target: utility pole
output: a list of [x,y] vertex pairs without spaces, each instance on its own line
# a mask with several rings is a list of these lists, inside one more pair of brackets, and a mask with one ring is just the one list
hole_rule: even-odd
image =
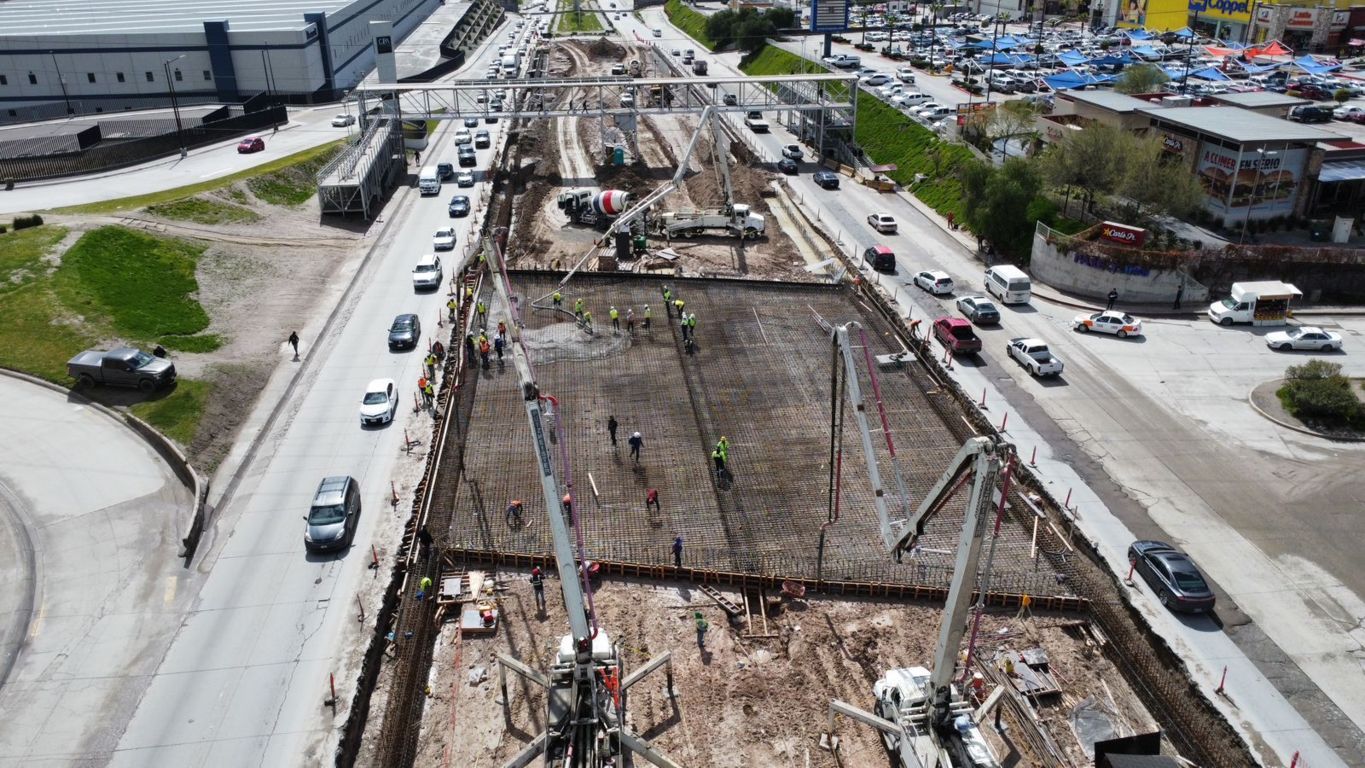
[[65,103],[66,113],[70,115],[74,114],[69,97],[65,82],[64,76],[61,72],[54,52],[50,50],[49,54],[53,61],[58,78],[63,97]]
[[178,107],[178,102],[175,91],[174,82],[170,69],[170,64],[186,57],[186,53],[179,56],[164,60],[163,65],[167,80],[176,126],[176,135],[181,157],[184,158],[187,154],[183,139],[183,127]]
[[1191,33],[1191,37],[1186,40],[1187,48],[1185,60],[1185,69],[1181,81],[1181,93],[1186,93],[1188,89],[1188,79],[1190,72],[1192,55],[1195,38],[1194,27],[1198,25],[1199,11],[1195,10],[1193,17],[1193,21],[1190,27]]

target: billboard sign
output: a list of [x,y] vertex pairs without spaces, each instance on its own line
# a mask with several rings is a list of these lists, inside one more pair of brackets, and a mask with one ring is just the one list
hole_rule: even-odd
[[1307,154],[1306,148],[1278,149],[1262,154],[1254,152],[1239,152],[1210,143],[1204,143],[1201,148],[1196,172],[1206,195],[1206,208],[1217,213],[1245,212],[1251,207],[1251,218],[1267,218],[1291,213],[1297,190],[1302,178]]
[[1118,244],[1133,247],[1141,247],[1145,242],[1147,234],[1146,229],[1131,226],[1105,220],[1100,226],[1099,235],[1102,239]]
[[1208,20],[1222,20],[1242,24],[1250,23],[1251,16],[1251,0],[1189,0],[1188,9],[1191,14],[1196,14]]
[[849,25],[849,0],[812,0],[812,7],[810,15],[811,23],[810,31],[829,33],[846,31]]

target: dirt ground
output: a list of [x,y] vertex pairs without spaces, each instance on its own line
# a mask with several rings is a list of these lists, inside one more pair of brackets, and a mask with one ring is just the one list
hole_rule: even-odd
[[[512,264],[570,267],[590,251],[601,230],[570,222],[557,206],[556,197],[562,191],[578,187],[625,190],[640,199],[671,179],[698,123],[692,117],[641,117],[634,141],[626,140],[628,162],[619,168],[606,162],[609,147],[623,140],[618,127],[591,118],[564,118],[529,128],[523,138],[519,187],[527,190],[518,198],[509,255]],[[793,243],[777,224],[765,197],[775,174],[739,162],[731,155],[729,164],[735,200],[750,203],[754,212],[768,217],[767,237],[747,243],[732,238],[707,237],[669,242],[651,237],[651,252],[669,248],[677,257],[675,261],[647,258],[621,265],[622,269],[650,270],[671,269],[682,275],[733,276],[802,281],[815,279],[806,271]],[[719,207],[724,201],[722,178],[714,160],[713,137],[708,129],[697,143],[684,183],[658,206],[662,211]],[[555,77],[607,75],[610,65],[637,56],[637,50],[609,44],[596,48],[572,41],[553,45],[548,74]],[[583,94],[565,93],[560,102],[583,98]]]
[[[325,294],[315,286],[329,284],[339,268],[365,247],[364,233],[322,225],[316,198],[295,209],[270,205],[254,197],[244,183],[230,187],[237,203],[244,194],[252,209],[261,214],[261,220],[247,224],[208,225],[158,218],[142,210],[125,216],[53,216],[52,220],[74,230],[66,244],[74,243],[78,233],[113,223],[165,235],[197,240],[208,246],[197,267],[198,299],[212,321],[206,333],[219,335],[225,343],[210,353],[171,352],[180,375],[213,384],[197,433],[186,450],[190,462],[210,474],[230,449],[239,428],[287,347],[285,339],[318,311]],[[227,197],[228,191],[204,193],[210,199]]]
[[[718,604],[689,584],[607,581],[594,595],[600,624],[621,650],[627,673],[662,652],[671,651],[677,698],[670,702],[661,670],[635,685],[630,692],[628,726],[682,765],[721,768],[745,766],[876,766],[888,764],[879,736],[870,728],[841,718],[835,726],[842,741],[839,760],[818,745],[832,697],[870,710],[873,684],[887,668],[930,665],[941,613],[933,606],[872,601],[827,600],[785,601],[770,612],[765,633],[759,617],[731,624]],[[510,713],[503,713],[495,654],[508,653],[544,671],[567,624],[555,581],[547,582],[547,613],[539,614],[525,572],[501,572],[498,577],[501,617],[496,635],[457,637],[454,623],[446,623],[438,642],[417,765],[500,766],[544,728],[544,696],[509,672]],[[1055,704],[1043,705],[1045,723],[1076,766],[1086,763],[1066,718],[1071,702],[1089,696],[1118,701],[1132,726],[1148,731],[1151,722],[1112,665],[1065,627],[1076,623],[1070,616],[985,615],[976,652],[992,659],[997,648],[1044,647],[1067,693]],[[1004,738],[991,733],[1004,766],[1044,764],[1012,739],[1022,726],[1007,716]],[[710,624],[704,649],[698,649],[692,614],[700,610]],[[773,637],[745,639],[750,628]],[[722,590],[733,601],[741,595]]]

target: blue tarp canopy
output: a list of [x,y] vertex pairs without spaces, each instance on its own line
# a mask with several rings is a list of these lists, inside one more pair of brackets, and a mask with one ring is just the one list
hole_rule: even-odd
[[1216,67],[1209,67],[1189,73],[1191,77],[1214,81],[1228,81],[1232,79],[1226,75]]
[[1069,51],[1057,55],[1058,60],[1070,67],[1074,67],[1083,66],[1091,61],[1086,56],[1076,51]]
[[1128,30],[1123,33],[1125,35],[1131,40],[1138,40],[1143,41],[1152,39],[1156,36],[1143,29],[1138,30]]
[[1293,61],[1294,65],[1311,74],[1321,74],[1337,70],[1341,68],[1341,64],[1330,65],[1321,63],[1310,56],[1301,56]]
[[1109,55],[1091,60],[1089,63],[1093,65],[1100,66],[1118,64],[1127,65],[1132,63],[1133,59],[1127,52],[1117,55]]
[[1111,76],[1098,76],[1073,72],[1067,72],[1042,79],[1054,90],[1066,90],[1083,88],[1087,86],[1096,85],[1113,81],[1115,78]]
[[1278,69],[1281,65],[1277,64],[1258,65],[1234,60],[1231,63],[1232,66],[1237,66],[1249,74],[1258,74],[1271,71]]
[[1149,57],[1160,61],[1161,56],[1159,52],[1150,47],[1143,46],[1141,47],[1135,47],[1131,48],[1131,52],[1145,59]]
[[1177,39],[1188,40],[1195,38],[1195,33],[1188,27],[1183,27],[1179,30],[1176,30],[1173,34]]
[[1033,57],[1028,55],[1022,54],[993,53],[988,56],[979,57],[977,61],[984,65],[992,65],[1023,66],[1033,61]]

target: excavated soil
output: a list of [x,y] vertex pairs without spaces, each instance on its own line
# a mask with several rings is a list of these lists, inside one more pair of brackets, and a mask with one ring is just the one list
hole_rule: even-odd
[[[769,612],[766,630],[756,614],[750,624],[728,622],[722,608],[691,585],[610,581],[594,595],[599,624],[620,647],[628,673],[662,652],[671,651],[677,699],[665,695],[665,676],[660,670],[630,689],[629,727],[681,764],[725,768],[745,766],[885,766],[882,742],[872,729],[840,718],[836,727],[842,742],[839,761],[818,745],[832,697],[870,710],[872,685],[887,668],[930,664],[941,615],[935,607],[874,601],[786,601]],[[499,766],[545,728],[544,696],[509,671],[510,711],[504,712],[498,688],[497,652],[511,654],[543,672],[567,623],[555,581],[547,582],[547,613],[539,614],[525,573],[502,572],[499,580],[501,623],[495,635],[457,637],[453,623],[446,624],[438,641],[430,695],[423,719],[418,765]],[[1077,766],[1083,753],[1066,720],[1072,702],[1088,696],[1117,701],[1127,714],[1124,725],[1142,733],[1152,725],[1113,666],[1064,626],[1076,623],[1063,617],[988,615],[983,618],[976,652],[992,659],[998,647],[1044,647],[1066,692],[1056,703],[1042,706],[1053,737]],[[992,734],[999,756],[1015,755],[1006,765],[1040,765],[1025,744],[1013,742],[1023,725],[1007,715],[1005,737]],[[700,610],[710,624],[704,650],[698,648],[692,614]],[[739,593],[725,594],[742,605]],[[745,638],[750,631],[770,637]]]

